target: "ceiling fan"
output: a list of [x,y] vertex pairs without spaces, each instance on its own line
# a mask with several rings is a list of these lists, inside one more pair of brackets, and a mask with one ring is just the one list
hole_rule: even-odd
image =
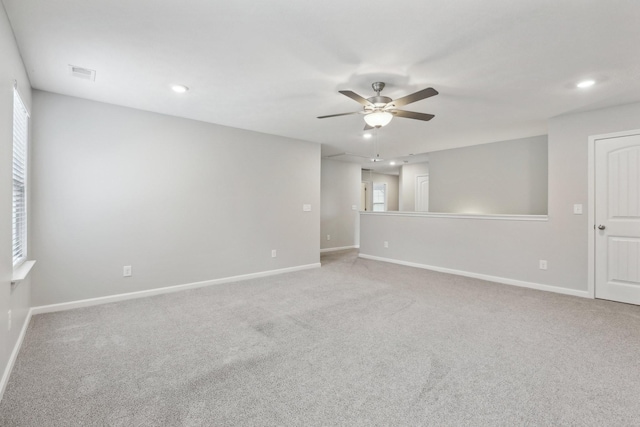
[[432,119],[435,115],[422,113],[400,110],[396,108],[439,94],[434,88],[428,88],[403,97],[395,100],[385,96],[381,96],[380,93],[385,86],[385,82],[374,82],[372,86],[377,95],[366,99],[352,91],[338,91],[342,94],[358,102],[363,105],[363,110],[354,112],[329,115],[317,117],[320,119],[355,114],[363,114],[366,123],[365,130],[382,127],[390,123],[394,116],[419,120],[428,121]]

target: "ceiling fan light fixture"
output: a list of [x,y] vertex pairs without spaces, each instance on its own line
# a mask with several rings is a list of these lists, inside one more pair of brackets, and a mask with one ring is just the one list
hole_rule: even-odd
[[389,124],[393,117],[391,113],[384,111],[375,111],[364,116],[364,119],[367,124],[372,127],[376,127],[376,128],[385,126]]
[[318,119],[323,119],[327,118],[359,114],[363,114],[366,125],[364,129],[366,131],[372,128],[378,128],[388,125],[395,115],[402,118],[426,121],[433,119],[435,115],[397,109],[398,108],[433,96],[438,95],[438,91],[430,87],[394,100],[388,97],[380,95],[380,91],[384,88],[385,84],[382,82],[375,82],[371,85],[376,93],[373,97],[365,98],[350,90],[340,90],[339,93],[348,97],[362,105],[364,108],[359,111],[344,113],[319,116]]

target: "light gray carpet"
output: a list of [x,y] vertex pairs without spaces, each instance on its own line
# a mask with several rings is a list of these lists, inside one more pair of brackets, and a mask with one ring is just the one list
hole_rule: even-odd
[[0,408],[0,426],[121,426],[346,425],[459,425],[640,426],[640,307],[542,292],[356,258],[354,250],[325,256],[320,269],[33,317]]

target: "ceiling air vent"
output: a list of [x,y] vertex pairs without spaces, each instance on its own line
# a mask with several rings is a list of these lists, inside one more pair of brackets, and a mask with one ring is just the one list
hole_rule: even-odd
[[81,67],[70,65],[69,66],[69,70],[72,76],[83,79],[93,81],[95,81],[96,70],[93,70]]

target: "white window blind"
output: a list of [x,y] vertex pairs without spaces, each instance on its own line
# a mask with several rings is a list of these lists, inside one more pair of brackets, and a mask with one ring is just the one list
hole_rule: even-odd
[[28,112],[19,96],[18,91],[14,89],[13,141],[13,199],[12,222],[12,244],[13,266],[15,267],[25,261],[27,256],[27,212],[26,207],[27,196],[26,192],[27,168],[28,126],[29,117]]

